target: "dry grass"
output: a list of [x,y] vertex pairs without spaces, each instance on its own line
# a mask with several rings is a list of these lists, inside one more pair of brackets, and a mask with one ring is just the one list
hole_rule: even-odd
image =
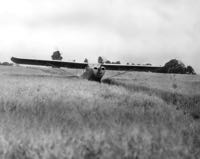
[[[148,76],[151,78],[142,84],[136,83],[131,83],[127,74],[127,80],[117,79],[109,81],[114,85],[102,84],[74,78],[64,78],[50,69],[46,69],[6,67],[0,67],[1,72],[0,75],[1,80],[0,87],[0,158],[11,159],[79,159],[122,159],[171,158],[198,158],[200,155],[200,129],[199,121],[192,118],[190,114],[184,115],[180,102],[184,97],[185,101],[189,103],[191,108],[197,108],[193,100],[189,102],[186,96],[189,97],[187,93],[181,93],[181,89],[185,89],[190,81],[187,77],[181,84],[182,78],[177,78],[172,91],[166,86],[161,87],[161,81],[151,87],[146,86],[159,78],[153,74],[140,74],[141,78]],[[181,100],[175,104],[172,95],[174,92],[181,96]],[[200,92],[193,92],[190,98],[198,97]],[[181,110],[176,110],[177,106],[180,106]],[[199,79],[193,79],[197,84]],[[164,81],[167,79],[163,76]]]
[[[134,84],[137,86],[139,86],[153,89],[157,89],[169,92],[175,92],[180,94],[193,95],[200,95],[200,76],[198,75],[194,76],[194,75],[171,74],[148,73],[145,72],[126,72],[128,73],[124,74],[117,76],[116,76],[111,79],[119,80],[120,82],[120,79],[123,83],[132,84],[130,85]],[[105,78],[108,78],[118,74],[120,73],[116,71],[107,71],[106,74]]]

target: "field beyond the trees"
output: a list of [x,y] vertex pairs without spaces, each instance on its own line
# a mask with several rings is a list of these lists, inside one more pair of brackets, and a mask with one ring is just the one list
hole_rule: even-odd
[[84,70],[70,70],[64,69],[60,70],[51,68],[41,67],[22,67],[0,66],[0,158],[5,159],[162,159],[198,159],[200,155],[200,75],[182,75],[129,72],[125,74],[114,71],[107,71],[105,76],[101,83],[84,80],[76,77],[73,75],[80,75]]

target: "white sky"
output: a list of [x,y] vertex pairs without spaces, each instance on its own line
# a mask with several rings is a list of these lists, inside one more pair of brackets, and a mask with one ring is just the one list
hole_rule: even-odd
[[162,65],[174,57],[182,61],[187,65],[192,65],[198,73],[200,70],[200,66],[199,61],[200,53],[200,0],[4,0],[0,0],[0,61],[8,61],[13,56],[25,58],[50,59],[53,51],[57,48],[62,52],[63,60],[74,60],[82,62],[86,56],[90,62],[97,62],[98,56],[102,56],[112,61],[120,60],[123,63],[129,62],[138,63],[151,63],[154,65]]

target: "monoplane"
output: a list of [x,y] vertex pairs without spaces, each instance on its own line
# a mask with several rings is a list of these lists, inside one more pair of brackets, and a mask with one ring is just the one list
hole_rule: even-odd
[[87,63],[71,62],[66,62],[54,60],[45,60],[31,59],[27,59],[12,57],[11,59],[14,63],[19,64],[29,65],[48,66],[59,68],[66,67],[66,68],[77,69],[85,69],[85,70],[81,76],[82,78],[90,80],[95,81],[101,82],[101,80],[107,70],[124,71],[131,71],[150,72],[159,72],[159,71],[162,67],[155,66],[137,65],[131,65],[113,64],[105,64],[107,63],[96,64],[95,66],[91,66],[91,65]]

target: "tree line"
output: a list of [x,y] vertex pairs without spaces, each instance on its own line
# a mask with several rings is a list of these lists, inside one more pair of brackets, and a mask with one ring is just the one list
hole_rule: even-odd
[[[196,74],[192,66],[189,65],[187,66],[183,63],[180,61],[176,59],[173,59],[171,60],[164,65],[159,71],[158,69],[158,72],[163,73],[170,73],[187,74]],[[104,57],[99,56],[97,62],[100,64],[104,63],[109,64],[121,64],[121,62],[120,61],[112,62],[111,61],[106,59],[106,60],[102,58]],[[52,60],[61,60],[64,58],[60,55],[62,54],[57,50],[58,51],[53,52],[52,57],[51,55]],[[86,57],[84,60],[85,63],[88,63],[88,59]],[[127,63],[127,65],[136,65],[133,63]],[[151,65],[150,63],[148,63],[144,65],[148,66],[152,66]],[[137,65],[139,65],[138,63]]]

